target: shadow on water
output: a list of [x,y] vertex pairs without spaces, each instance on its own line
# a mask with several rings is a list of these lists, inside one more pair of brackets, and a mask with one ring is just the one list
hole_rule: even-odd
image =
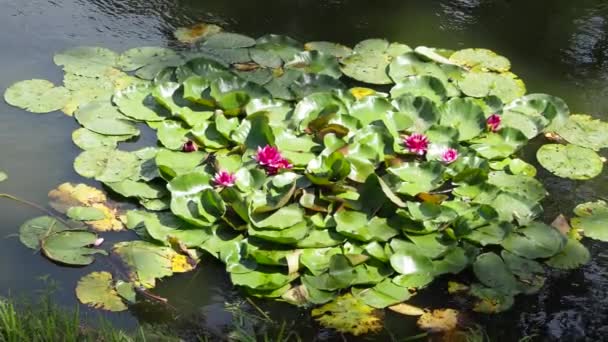
[[[545,92],[564,98],[575,112],[589,113],[597,117],[608,119],[608,20],[608,3],[601,0],[441,0],[388,0],[375,2],[364,0],[221,1],[175,0],[0,0],[0,89],[24,78],[47,78],[59,84],[61,73],[51,62],[51,56],[60,49],[80,45],[102,45],[119,51],[142,45],[173,45],[172,33],[176,27],[207,21],[219,24],[233,31],[255,36],[271,33],[286,34],[302,41],[329,40],[351,45],[366,38],[383,37],[415,46],[422,45],[450,48],[487,47],[511,58],[514,71],[526,81],[530,92]],[[496,341],[515,341],[524,336],[537,336],[539,340],[602,341],[608,332],[608,255],[605,244],[585,241],[593,256],[591,264],[572,272],[555,272],[539,295],[517,298],[515,307],[508,312],[493,316],[473,316]],[[0,103],[0,168],[8,172],[11,181],[1,183],[2,190],[45,204],[48,190],[65,181],[83,181],[72,171],[71,164],[79,149],[71,144],[70,133],[77,125],[59,113],[41,115],[28,114]],[[197,272],[164,280],[157,289],[158,294],[169,298],[176,311],[172,312],[152,306],[136,307],[131,314],[114,315],[110,318],[120,326],[133,326],[136,318],[142,321],[178,322],[183,329],[200,330],[210,329],[220,334],[232,317],[222,309],[225,303],[238,300],[239,296],[218,262],[208,261]],[[47,261],[23,248],[12,238],[0,240],[0,289],[29,293],[38,286],[34,278],[44,273],[60,280],[64,288],[56,297],[63,303],[75,304],[72,288],[84,270],[52,268]],[[584,183],[560,179],[542,173],[551,199],[543,203],[547,222],[561,212],[568,214],[575,205],[589,198],[608,198],[608,174]],[[283,304],[257,302],[277,318],[296,321],[305,340],[331,340],[338,337],[314,325],[305,313]],[[21,222],[40,213],[0,201],[0,214],[3,218],[2,235],[14,234]],[[431,307],[458,306],[462,304],[447,296],[445,284],[439,282],[414,298],[412,303]],[[386,317],[388,329],[396,336],[415,334],[414,321],[388,313]],[[525,159],[534,161],[536,145],[523,152]],[[389,340],[388,334],[365,339]]]

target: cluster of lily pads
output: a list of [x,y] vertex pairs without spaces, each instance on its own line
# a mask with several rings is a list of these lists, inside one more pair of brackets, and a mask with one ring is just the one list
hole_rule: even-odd
[[[50,193],[52,207],[66,216],[34,218],[21,227],[21,241],[55,261],[71,265],[89,265],[99,253],[116,255],[126,268],[87,275],[78,283],[77,294],[82,303],[114,311],[124,310],[141,292],[154,287],[157,279],[194,269],[210,254],[224,263],[233,283],[250,295],[282,300],[305,307],[329,303],[312,311],[320,322],[343,331],[362,333],[377,330],[380,321],[369,316],[389,306],[399,311],[400,305],[439,277],[472,268],[477,280],[449,288],[475,299],[474,310],[493,313],[509,309],[516,295],[536,293],[543,285],[547,266],[569,270],[585,264],[591,256],[579,240],[583,236],[608,242],[608,204],[599,201],[577,207],[571,228],[566,217],[552,226],[539,221],[546,192],[534,166],[517,157],[517,152],[538,135],[552,138],[538,150],[538,162],[556,176],[582,180],[600,175],[604,161],[595,151],[608,146],[607,124],[585,115],[572,115],[564,100],[545,94],[526,94],[524,83],[511,72],[509,60],[486,49],[443,50],[368,39],[351,48],[331,42],[300,43],[286,36],[268,35],[257,39],[219,29],[213,25],[201,25],[185,39],[181,50],[156,47],[133,48],[120,54],[101,47],[79,47],[58,53],[53,60],[65,71],[63,87],[44,80],[21,81],[5,91],[7,103],[37,113],[61,109],[83,126],[72,133],[75,144],[84,150],[73,163],[77,174],[102,182],[107,190],[138,202],[139,208],[127,210],[109,202],[103,192],[85,185],[64,184]],[[119,243],[107,252],[97,232],[122,230],[125,226],[141,239]],[[151,146],[129,151],[122,149],[144,129],[153,129],[157,139]]]

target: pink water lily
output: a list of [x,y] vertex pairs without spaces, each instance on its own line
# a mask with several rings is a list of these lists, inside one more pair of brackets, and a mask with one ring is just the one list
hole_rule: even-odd
[[449,164],[457,160],[458,156],[458,151],[452,148],[447,148],[442,154],[442,161],[447,164]]
[[258,147],[257,153],[254,157],[258,164],[264,167],[269,175],[275,174],[282,169],[289,169],[293,167],[291,163],[281,155],[277,148],[267,145],[263,147]]
[[266,170],[269,175],[274,175],[278,173],[281,169],[291,169],[293,166],[289,161],[283,158],[274,164],[266,167]]
[[428,139],[424,134],[415,133],[407,137],[406,137],[404,141],[405,145],[409,150],[411,152],[418,155],[424,155],[428,148],[429,143]]
[[233,174],[226,171],[221,171],[216,173],[213,180],[216,186],[221,187],[233,187],[236,181],[236,176]]
[[492,132],[497,132],[500,128],[501,123],[502,119],[500,115],[496,114],[493,114],[488,117],[486,121],[488,129]]
[[100,238],[102,237],[98,238],[94,241],[93,245],[94,247],[98,247],[101,246],[104,241],[104,238]]
[[198,146],[197,145],[194,141],[190,140],[187,141],[187,142],[183,144],[182,149],[183,152],[194,152],[198,150]]

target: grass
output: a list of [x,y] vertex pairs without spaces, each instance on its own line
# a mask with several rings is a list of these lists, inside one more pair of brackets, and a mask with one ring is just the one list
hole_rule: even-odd
[[[292,326],[285,323],[280,324],[274,321],[261,309],[252,302],[245,302],[226,304],[225,310],[231,313],[233,318],[232,325],[228,327],[225,335],[217,336],[205,332],[196,334],[186,331],[182,331],[177,327],[144,325],[132,331],[126,331],[113,327],[109,321],[100,318],[94,322],[80,314],[78,308],[71,310],[60,307],[52,302],[50,298],[54,289],[44,291],[38,300],[34,302],[9,298],[0,298],[0,342],[57,342],[117,342],[194,341],[275,342],[301,341],[300,337],[293,331]],[[49,289],[55,286],[47,283]]]

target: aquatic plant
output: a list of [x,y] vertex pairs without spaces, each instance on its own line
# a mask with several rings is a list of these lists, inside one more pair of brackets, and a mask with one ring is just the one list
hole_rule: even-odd
[[[608,147],[607,124],[585,115],[572,115],[564,100],[545,94],[526,94],[524,82],[512,73],[509,60],[486,49],[446,50],[368,39],[351,48],[331,42],[300,43],[286,36],[268,35],[255,39],[204,24],[193,31],[180,30],[184,45],[178,50],[156,47],[133,48],[120,54],[101,47],[78,47],[59,53],[53,60],[66,71],[62,87],[40,79],[19,82],[7,89],[3,97],[9,104],[37,113],[62,109],[82,126],[73,133],[74,143],[84,150],[73,163],[77,174],[103,183],[112,192],[138,202],[142,208],[125,210],[108,200],[102,191],[83,185],[63,184],[48,195],[58,215],[35,218],[21,226],[21,242],[60,264],[85,265],[111,254],[123,261],[126,272],[93,272],[79,281],[76,293],[83,304],[114,311],[124,310],[141,295],[154,298],[150,291],[159,279],[197,268],[201,259],[212,256],[224,263],[233,283],[252,296],[278,299],[302,306],[318,306],[312,314],[325,325],[353,333],[376,331],[381,325],[377,309],[399,306],[439,277],[472,269],[476,278],[453,294],[475,297],[474,311],[494,313],[509,309],[516,295],[537,293],[546,279],[546,266],[571,270],[586,263],[590,256],[580,237],[608,241],[608,205],[603,202],[586,203],[574,210],[577,217],[554,227],[539,221],[547,191],[536,177],[536,168],[516,155],[532,139],[545,134],[554,140],[538,149],[537,161],[555,176],[583,180],[600,175],[604,162],[595,151]],[[120,242],[108,250],[101,249],[99,233],[126,229],[138,235],[141,240]],[[159,144],[132,151],[117,149],[145,129],[154,129]],[[72,222],[61,219],[65,212]]]

